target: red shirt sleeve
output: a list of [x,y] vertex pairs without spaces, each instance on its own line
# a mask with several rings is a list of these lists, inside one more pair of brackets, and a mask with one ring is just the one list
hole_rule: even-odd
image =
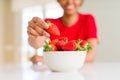
[[91,15],[87,15],[86,18],[87,18],[86,21],[87,19],[86,25],[85,38],[86,40],[90,38],[96,38],[97,40],[97,28],[94,17]]

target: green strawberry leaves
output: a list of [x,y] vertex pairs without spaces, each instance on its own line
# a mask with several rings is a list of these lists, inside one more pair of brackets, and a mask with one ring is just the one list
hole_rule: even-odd
[[49,42],[45,41],[44,50],[42,51],[46,51],[44,52],[49,51],[53,50],[53,49],[50,45],[49,47]]
[[76,51],[87,51],[87,52],[91,50],[92,50],[92,48],[90,44],[86,43],[88,45],[86,47],[82,47],[80,44],[82,40],[79,39],[75,42],[77,43],[77,47]]
[[92,50],[92,47],[88,44],[86,49],[87,53],[88,51]]

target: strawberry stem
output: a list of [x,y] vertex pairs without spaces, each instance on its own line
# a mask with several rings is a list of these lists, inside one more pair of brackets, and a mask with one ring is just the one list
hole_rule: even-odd
[[49,44],[49,42],[45,41],[44,50],[45,51],[52,51],[53,49]]
[[50,27],[51,23],[50,21],[46,21],[46,22]]
[[76,41],[78,45],[79,43],[80,45],[81,40],[79,39]]
[[80,45],[81,40],[79,39],[76,41],[77,45],[77,49],[75,50],[80,51],[82,50],[82,47]]

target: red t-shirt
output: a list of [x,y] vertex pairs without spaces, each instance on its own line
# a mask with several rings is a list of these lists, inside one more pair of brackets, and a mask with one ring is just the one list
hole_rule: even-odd
[[[48,20],[58,26],[58,28],[60,31],[60,36],[58,37],[66,37],[64,36],[68,37],[69,40],[75,40],[79,38],[83,40],[86,40],[90,38],[96,38],[97,40],[97,29],[95,21],[93,16],[89,14],[79,14],[79,18],[77,22],[73,25],[69,27],[65,25],[62,21],[61,17],[56,19],[45,19]],[[58,38],[57,36],[52,36],[51,34],[50,39],[52,40]]]

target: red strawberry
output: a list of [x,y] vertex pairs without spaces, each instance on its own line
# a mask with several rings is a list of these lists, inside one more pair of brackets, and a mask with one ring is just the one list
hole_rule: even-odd
[[56,45],[56,43],[60,40],[57,39],[55,39],[49,42],[51,43],[48,44],[52,44]]
[[84,40],[83,39],[80,43],[80,45],[82,48],[86,48],[88,44],[88,42]]
[[75,51],[77,49],[77,45],[75,41],[70,41],[63,46],[62,47],[63,50],[66,51]]
[[49,44],[49,47],[53,49],[49,51],[57,51],[57,47],[55,45],[51,44]]
[[59,40],[64,40],[62,41],[68,42],[68,38],[66,37],[60,37]]
[[56,36],[60,36],[60,32],[57,26],[54,24],[48,21],[47,20],[47,25],[48,23],[49,27],[46,31],[52,35]]
[[57,51],[57,47],[53,44],[49,44],[49,43],[45,41],[44,50],[45,51]]
[[59,50],[63,49],[62,48],[62,46],[63,46],[67,43],[65,41],[61,40],[59,41],[58,41],[56,45]]

